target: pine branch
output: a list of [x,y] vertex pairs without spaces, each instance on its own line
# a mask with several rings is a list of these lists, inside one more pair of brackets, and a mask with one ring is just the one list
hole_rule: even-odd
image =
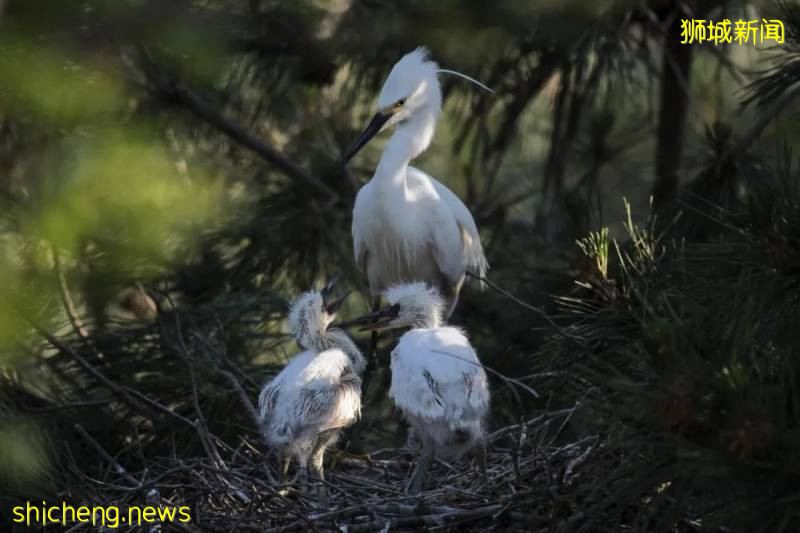
[[76,361],[90,374],[98,381],[110,390],[120,396],[124,401],[127,404],[135,410],[146,415],[151,418],[156,418],[155,411],[133,398],[128,388],[118,384],[108,378],[78,353],[67,345],[60,341],[35,321],[31,318],[26,316],[25,318],[31,326],[55,348],[61,352],[71,357]]
[[243,126],[232,119],[223,115],[216,107],[202,98],[188,87],[180,84],[172,77],[165,74],[163,70],[145,51],[141,55],[147,79],[156,90],[157,94],[170,103],[178,105],[204,122],[218,130],[234,141],[256,153],[265,161],[290,177],[305,183],[317,191],[325,194],[332,201],[337,201],[338,193]]

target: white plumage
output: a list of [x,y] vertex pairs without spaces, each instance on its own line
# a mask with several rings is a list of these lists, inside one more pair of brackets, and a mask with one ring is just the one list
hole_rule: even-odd
[[358,191],[353,212],[352,232],[357,265],[367,277],[373,295],[377,296],[388,287],[398,283],[422,281],[438,288],[447,301],[446,315],[454,310],[466,270],[483,277],[488,268],[475,222],[470,212],[457,196],[445,186],[408,163],[429,147],[441,112],[442,95],[437,76],[441,71],[436,63],[430,60],[425,49],[419,48],[400,59],[394,66],[381,91],[378,101],[378,112],[345,157],[346,162],[378,132],[397,123],[397,129],[388,142],[372,179]]
[[445,303],[435,289],[421,282],[392,286],[384,294],[391,306],[366,317],[366,321],[377,319],[369,328],[400,327],[413,328],[401,337],[391,356],[391,388],[389,393],[423,444],[423,451],[409,489],[413,494],[421,489],[433,456],[459,457],[466,451],[475,450],[481,469],[484,454],[483,441],[483,422],[488,410],[490,398],[486,373],[463,331],[458,328],[442,325],[442,313]]
[[332,348],[321,352],[304,351],[294,356],[290,362],[261,392],[259,405],[266,422],[267,438],[274,447],[286,449],[293,457],[299,457],[302,465],[304,457],[309,457],[320,433],[325,431],[347,427],[356,421],[360,414],[360,381],[349,356],[340,348]]
[[392,353],[391,367],[392,377],[389,394],[413,426],[421,433],[427,433],[435,442],[438,456],[458,456],[471,448],[482,438],[482,421],[488,409],[489,396],[486,375],[471,345],[460,329],[450,327],[442,327],[434,329],[416,329],[405,334]]
[[[293,336],[305,350],[296,355],[282,371],[264,386],[259,397],[259,407],[267,442],[278,451],[281,461],[281,476],[284,480],[291,458],[296,458],[301,468],[323,480],[322,462],[326,448],[336,441],[341,430],[355,423],[361,414],[361,375],[365,366],[365,361],[357,347],[344,331],[328,327],[344,297],[327,304],[326,293],[332,292],[332,282],[321,292],[308,292],[300,296],[291,306],[288,323]],[[326,499],[323,486],[319,497],[323,504]]]

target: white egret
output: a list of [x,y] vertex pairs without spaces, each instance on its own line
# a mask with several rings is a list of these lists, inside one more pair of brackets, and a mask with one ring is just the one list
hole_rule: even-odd
[[365,367],[365,360],[356,345],[342,329],[328,327],[347,295],[332,300],[336,277],[321,290],[303,293],[291,306],[288,321],[292,335],[304,350],[295,356],[283,370],[262,388],[259,398],[259,407],[267,442],[278,451],[281,471],[281,481],[284,482],[292,458],[296,458],[304,475],[312,474],[320,483],[319,498],[321,507],[327,505],[327,492],[324,485],[323,462],[325,450],[337,440],[341,431],[355,423],[360,416],[361,404],[361,374]]
[[430,144],[441,112],[442,96],[437,73],[449,73],[463,77],[489,90],[477,81],[457,72],[441,69],[429,58],[426,49],[418,48],[404,56],[394,65],[379,95],[377,113],[344,157],[345,164],[376,134],[397,123],[397,129],[387,144],[372,179],[358,191],[353,212],[352,233],[357,264],[367,278],[377,308],[380,293],[390,285],[420,280],[437,287],[447,301],[446,316],[450,315],[455,307],[466,271],[482,277],[488,268],[476,225],[470,212],[451,190],[425,173],[409,165],[410,161],[421,154]]
[[410,494],[415,494],[423,488],[429,467],[436,456],[457,458],[468,451],[473,451],[482,477],[485,481],[485,451],[483,421],[488,410],[490,397],[486,373],[462,329],[443,325],[445,302],[436,289],[421,282],[391,286],[384,294],[390,306],[359,319],[368,329],[411,328],[400,339],[391,356],[391,386],[389,394],[403,413],[417,437],[421,439],[423,448],[408,489]]

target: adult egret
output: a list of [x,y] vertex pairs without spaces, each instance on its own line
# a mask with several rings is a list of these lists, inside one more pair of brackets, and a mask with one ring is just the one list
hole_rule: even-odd
[[390,285],[420,280],[437,287],[447,301],[446,317],[453,312],[467,271],[482,277],[488,268],[476,225],[470,212],[452,191],[425,173],[409,165],[410,161],[422,153],[430,145],[441,111],[442,95],[437,75],[441,73],[455,74],[488,89],[477,81],[457,72],[441,69],[430,59],[426,48],[418,48],[404,56],[395,64],[381,90],[378,100],[378,111],[344,157],[345,164],[376,134],[396,124],[397,128],[387,144],[372,179],[358,191],[353,212],[352,233],[357,264],[367,278],[377,308],[380,293]]
[[383,293],[390,306],[357,320],[369,329],[410,328],[400,339],[391,356],[391,387],[389,392],[423,446],[417,466],[410,482],[408,493],[415,494],[423,488],[430,465],[436,456],[457,457],[468,451],[474,452],[481,475],[485,481],[485,452],[483,420],[488,410],[490,395],[485,371],[463,331],[457,328],[443,325],[445,302],[436,289],[421,282],[392,286]]
[[[289,327],[293,336],[304,351],[296,355],[282,371],[263,387],[259,397],[259,407],[267,442],[278,451],[281,471],[281,481],[284,482],[292,458],[296,458],[305,475],[311,474],[320,482],[324,481],[323,462],[325,450],[337,440],[342,429],[352,425],[360,417],[361,403],[361,374],[365,367],[365,360],[356,345],[342,329],[328,327],[347,295],[332,300],[336,277],[321,290],[303,293],[291,306],[288,319]],[[320,506],[327,506],[327,492],[322,482],[318,493]]]

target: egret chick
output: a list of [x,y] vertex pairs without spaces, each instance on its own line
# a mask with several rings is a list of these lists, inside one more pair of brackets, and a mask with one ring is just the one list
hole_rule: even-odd
[[262,388],[259,398],[259,408],[266,440],[278,452],[281,471],[281,481],[285,482],[291,459],[296,458],[302,472],[320,482],[319,502],[321,506],[327,506],[327,492],[324,485],[323,462],[325,450],[337,440],[341,431],[355,423],[361,415],[361,375],[365,366],[365,360],[356,345],[342,329],[328,327],[348,294],[336,299],[332,298],[336,277],[320,291],[305,292],[291,305],[288,322],[292,336],[304,350],[295,356],[283,370]]
[[423,281],[437,288],[447,302],[443,310],[446,317],[454,310],[467,271],[483,278],[488,268],[476,225],[470,211],[451,190],[425,173],[409,165],[410,161],[420,155],[430,144],[441,113],[442,95],[438,79],[438,73],[456,74],[486,88],[477,81],[456,72],[441,69],[429,57],[426,49],[418,48],[404,56],[394,65],[379,95],[377,113],[344,157],[345,164],[378,133],[396,124],[397,129],[387,143],[377,168],[371,180],[359,190],[354,204],[352,230],[356,262],[366,276],[377,308],[381,292],[393,284]]
[[420,282],[391,286],[384,294],[390,306],[357,320],[367,324],[365,329],[410,328],[400,339],[391,356],[391,387],[389,393],[422,443],[422,451],[408,489],[409,494],[415,494],[423,488],[428,471],[435,457],[458,457],[471,450],[476,457],[482,478],[485,479],[485,451],[483,421],[488,410],[490,397],[486,374],[473,348],[462,330],[444,325],[443,319],[446,303],[436,289]]

